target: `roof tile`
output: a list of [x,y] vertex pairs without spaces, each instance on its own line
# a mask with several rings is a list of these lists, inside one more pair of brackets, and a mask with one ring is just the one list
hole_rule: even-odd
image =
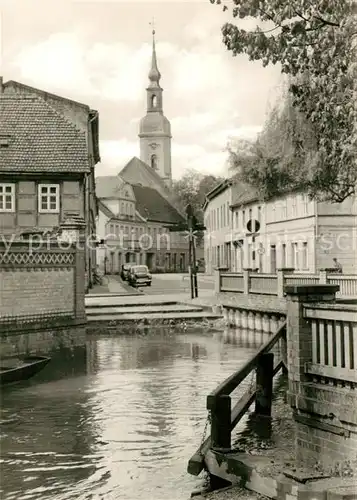
[[149,221],[153,221],[172,224],[180,223],[184,221],[183,217],[178,212],[173,205],[172,205],[156,190],[150,187],[134,184],[132,186],[136,199],[136,208],[139,213]]
[[0,172],[19,173],[39,172],[43,173],[48,172],[54,173],[69,172],[84,172],[89,171],[88,151],[85,133],[83,133],[42,99],[35,96],[27,96],[16,94],[2,94],[0,98],[0,136],[9,138],[8,146],[0,147]]

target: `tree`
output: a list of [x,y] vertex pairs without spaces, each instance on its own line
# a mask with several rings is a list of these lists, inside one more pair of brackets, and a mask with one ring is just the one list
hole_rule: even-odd
[[[173,192],[176,194],[177,202],[184,214],[188,204],[190,204],[197,221],[200,225],[204,222],[203,206],[208,193],[224,179],[211,175],[206,175],[189,168],[179,180],[173,182]],[[201,231],[197,231],[197,245],[202,245],[204,233]]]
[[[255,30],[248,32],[231,23],[226,23],[222,28],[223,40],[226,46],[233,54],[247,54],[250,60],[262,60],[263,66],[280,63],[282,73],[289,75],[291,81],[289,88],[292,98],[292,105],[300,111],[311,129],[316,143],[315,154],[311,157],[306,180],[310,194],[315,197],[322,197],[331,201],[340,202],[356,192],[357,174],[357,79],[356,44],[357,34],[356,5],[354,0],[313,0],[234,0],[234,6],[232,11],[233,17],[243,19],[249,17],[256,18],[259,23],[268,24],[267,29],[257,26]],[[222,0],[209,0],[213,3],[221,4]],[[299,186],[300,176],[295,185]],[[224,4],[224,11],[229,9]]]
[[205,175],[194,170],[191,169],[186,171],[184,175],[178,180],[173,182],[173,191],[176,195],[180,208],[184,211],[187,205],[191,204],[193,210],[198,222],[203,223],[203,206],[207,193],[223,180],[222,178],[211,175]]
[[273,108],[262,131],[255,143],[251,144],[251,149],[243,154],[241,150],[230,150],[231,171],[235,172],[244,182],[252,185],[257,188],[263,199],[294,190],[309,190],[311,166],[316,156],[316,140],[311,125],[297,108],[293,106],[291,97],[288,93],[283,100]]

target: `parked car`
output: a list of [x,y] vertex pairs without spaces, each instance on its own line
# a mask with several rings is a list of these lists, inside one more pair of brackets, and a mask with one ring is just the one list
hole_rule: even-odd
[[130,268],[130,272],[128,280],[129,284],[134,287],[146,285],[151,286],[152,281],[152,277],[146,265],[135,265]]
[[121,271],[120,275],[123,280],[126,281],[128,280],[130,272],[131,267],[135,265],[135,263],[126,263],[121,266]]

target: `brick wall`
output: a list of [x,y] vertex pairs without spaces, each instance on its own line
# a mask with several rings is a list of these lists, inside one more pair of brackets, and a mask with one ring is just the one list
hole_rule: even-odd
[[[287,339],[289,383],[288,399],[294,411],[294,418],[296,422],[296,448],[297,458],[304,467],[314,466],[318,463],[325,470],[329,472],[348,467],[351,463],[357,466],[357,383],[343,379],[344,371],[332,376],[330,372],[324,370],[325,366],[329,367],[325,360],[319,364],[321,375],[317,376],[311,375],[307,369],[308,365],[312,363],[316,339],[313,335],[311,321],[306,318],[304,310],[307,304],[315,303],[314,307],[316,311],[320,311],[321,318],[325,314],[329,321],[328,325],[330,334],[333,335],[333,318],[335,290],[332,285],[318,285],[306,286],[287,287]],[[336,316],[339,324],[343,324],[345,329],[350,327],[341,310]],[[335,363],[338,367],[337,351]],[[325,348],[333,343],[327,344],[325,339]],[[329,307],[325,306],[330,302]]]
[[308,425],[298,424],[296,430],[296,441],[297,459],[305,467],[315,467],[317,463],[324,469],[334,473],[342,473],[351,467],[354,472],[357,464],[357,434],[353,434],[349,436],[339,436],[332,432],[327,431],[311,427]]
[[[35,310],[37,314],[73,314],[74,306],[74,275],[73,268],[55,269],[41,269],[34,271],[33,268],[28,267],[21,270],[12,270],[8,269],[1,272],[1,299],[0,304],[2,316],[29,316],[33,315]],[[21,290],[20,294],[17,292]]]
[[84,299],[84,284],[85,280],[84,257],[83,251],[72,246],[68,248],[60,247],[57,242],[46,243],[40,246],[36,240],[36,248],[31,248],[30,242],[18,241],[7,246],[0,241],[0,332],[6,331],[10,328],[16,330],[30,328],[38,328],[62,324],[84,322],[85,318]]
[[1,354],[3,358],[21,355],[45,355],[62,348],[73,350],[76,347],[85,345],[86,341],[86,326],[83,325],[68,327],[59,327],[18,332],[9,330],[2,333],[0,337],[0,342]]

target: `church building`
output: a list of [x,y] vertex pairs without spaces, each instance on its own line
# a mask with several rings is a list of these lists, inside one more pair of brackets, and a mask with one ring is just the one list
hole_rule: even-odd
[[122,265],[128,262],[147,265],[151,271],[172,272],[187,272],[189,262],[188,253],[188,236],[184,233],[169,231],[169,227],[184,222],[185,218],[177,205],[172,188],[171,153],[171,128],[170,123],[163,113],[163,89],[160,84],[161,75],[158,67],[155,43],[155,31],[153,31],[152,54],[151,68],[149,72],[149,83],[146,89],[147,97],[147,107],[146,114],[140,121],[139,129],[140,159],[134,156],[116,176],[102,176],[96,178],[96,190],[99,203],[98,237],[101,243],[97,250],[97,262],[106,274],[119,273]]

